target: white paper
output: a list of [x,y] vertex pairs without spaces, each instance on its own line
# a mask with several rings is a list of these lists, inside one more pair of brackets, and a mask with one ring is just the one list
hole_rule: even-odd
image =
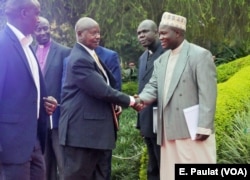
[[192,140],[195,140],[197,130],[198,122],[199,106],[200,105],[195,105],[193,106],[192,106],[183,110],[184,112],[185,119],[187,124],[190,135]]
[[52,115],[49,116],[50,120],[50,128],[53,129],[53,122]]
[[157,107],[153,107],[153,132],[156,133],[157,133],[157,110],[158,108]]

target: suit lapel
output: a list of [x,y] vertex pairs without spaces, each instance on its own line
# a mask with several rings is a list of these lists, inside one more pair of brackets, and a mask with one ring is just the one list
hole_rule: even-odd
[[165,84],[164,84],[166,76],[165,77],[168,61],[170,53],[170,51],[166,51],[161,57],[161,60],[159,66],[158,81],[159,89],[158,87],[159,93],[159,94],[161,97],[159,100],[159,102],[163,102],[165,86]]
[[166,104],[163,105],[167,105],[174,92],[184,70],[186,66],[186,64],[188,60],[188,53],[189,45],[185,40],[179,56],[175,66],[171,81],[169,87],[166,99]]
[[147,74],[146,69],[146,67],[148,55],[147,52],[149,51],[145,51],[140,60],[139,73],[140,77],[141,75],[140,79],[142,80],[145,76]]
[[[88,59],[92,59],[92,60],[96,65],[96,69],[98,72],[98,74],[99,72],[107,83],[107,81],[105,77],[99,68],[95,60],[94,59],[84,47],[77,43],[75,45],[80,51],[84,50],[85,55],[89,57],[85,57]],[[110,84],[113,88],[114,84],[115,81],[113,76],[106,66],[100,59],[99,57],[98,57],[100,61],[100,62],[107,74],[110,81]]]
[[6,26],[5,31],[9,36],[13,43],[14,48],[16,49],[19,54],[21,58],[20,58],[25,65],[25,66],[29,72],[30,75],[33,80],[33,77],[30,67],[28,63],[28,61],[26,57],[25,52],[24,52],[22,47],[19,41],[16,36],[8,26]]
[[151,68],[147,68],[146,70],[147,60],[149,55],[147,54],[149,54],[147,50],[144,56],[143,62],[145,62],[141,65],[143,65],[142,70],[142,79],[144,79],[147,75],[153,71],[154,65],[153,67],[154,62],[156,59],[156,57],[160,57],[158,56],[162,54],[164,50],[162,49],[160,44],[159,43],[158,47],[154,53],[152,54],[150,64],[147,65]]
[[[100,62],[106,72],[107,75],[109,79],[110,85],[111,87],[115,87],[115,79],[113,75],[104,63],[100,60]],[[103,75],[104,79],[106,79],[104,75],[101,73]]]
[[48,53],[46,60],[46,62],[44,70],[44,77],[45,77],[48,70],[50,66],[53,61],[56,51],[56,47],[53,41],[51,41],[51,46]]

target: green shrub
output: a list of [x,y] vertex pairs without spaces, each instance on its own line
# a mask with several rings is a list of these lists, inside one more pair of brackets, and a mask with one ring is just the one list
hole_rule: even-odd
[[124,82],[122,85],[122,92],[123,92],[130,95],[138,94],[138,82],[134,81],[127,81],[129,82]]
[[236,114],[234,121],[233,119],[232,131],[230,134],[226,133],[222,133],[223,135],[223,140],[221,143],[221,149],[218,153],[218,163],[233,164],[250,164],[250,110],[250,105],[248,102],[248,105],[247,112],[243,112]]
[[248,67],[243,68],[233,76],[226,82],[218,84],[218,93],[216,110],[215,119],[216,134],[217,146],[218,151],[220,151],[221,144],[224,139],[224,133],[228,133],[229,134],[229,136],[233,129],[232,128],[232,121],[234,117],[234,115],[238,113],[239,112],[244,112],[246,109],[246,105],[250,100],[250,78],[249,74],[250,70],[250,66],[246,66]]
[[148,157],[148,152],[146,147],[144,147],[143,152],[141,156],[140,163],[140,169],[139,176],[140,178],[138,179],[143,180],[147,180],[147,173]]
[[230,62],[226,64],[223,64],[217,67],[217,79],[218,83],[224,82],[226,81],[237,72],[242,68],[250,65],[250,55]]

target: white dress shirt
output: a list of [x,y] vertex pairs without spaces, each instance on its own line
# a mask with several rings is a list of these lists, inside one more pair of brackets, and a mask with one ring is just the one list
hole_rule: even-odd
[[26,56],[34,81],[37,91],[37,119],[39,118],[40,102],[40,85],[38,64],[34,55],[30,47],[31,43],[32,43],[33,39],[31,35],[29,35],[25,37],[23,33],[15,27],[9,23],[7,23],[7,24],[16,36],[20,42],[21,45]]

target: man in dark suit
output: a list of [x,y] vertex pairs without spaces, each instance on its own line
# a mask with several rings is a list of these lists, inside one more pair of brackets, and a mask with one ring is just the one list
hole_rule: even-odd
[[56,107],[56,104],[51,104],[50,98],[45,98],[46,102],[44,107],[43,99],[46,95],[46,90],[41,72],[34,54],[31,49],[32,38],[30,34],[32,34],[38,21],[38,17],[40,10],[40,3],[36,0],[8,0],[6,4],[5,11],[7,18],[7,25],[0,33],[0,55],[1,53],[0,66],[0,148],[0,162],[2,162],[2,172],[4,180],[14,180],[18,179],[27,180],[45,180],[45,165],[42,153],[44,149],[47,113],[51,114]]
[[[56,99],[58,103],[60,103],[61,87],[61,83],[63,68],[63,59],[70,54],[70,48],[69,48],[58,43],[51,38],[49,21],[43,17],[39,17],[39,23],[38,23],[34,33],[37,43],[34,47],[38,61],[44,77],[47,93],[48,94]],[[63,180],[63,163],[62,150],[59,144],[58,129],[59,120],[60,112],[59,106],[50,118],[46,139],[45,151],[45,155],[46,171],[47,180],[58,180],[56,179]],[[59,177],[57,176],[59,171]]]
[[98,23],[89,17],[84,17],[78,20],[75,27],[77,42],[72,49],[68,60],[65,80],[62,91],[61,112],[59,124],[59,142],[63,145],[64,165],[64,176],[65,180],[105,180],[109,174],[109,170],[110,162],[107,158],[106,153],[110,154],[110,151],[115,148],[116,133],[117,129],[115,119],[114,105],[118,105],[127,107],[136,105],[134,97],[125,94],[113,88],[115,85],[115,79],[107,68],[98,58],[94,50],[99,45],[100,39],[100,29]]
[[[151,77],[153,70],[153,63],[164,51],[161,46],[158,36],[157,26],[155,22],[147,19],[141,22],[138,27],[137,30],[138,39],[142,46],[146,49],[139,59],[139,70],[138,77],[139,87],[138,92],[140,93],[143,89],[145,85]],[[153,108],[158,105],[155,103],[148,106],[138,113],[137,128],[140,129],[141,134],[144,138],[145,142],[147,146],[148,155],[147,180],[159,180],[160,154],[160,147],[157,143],[156,136],[156,132],[153,132]]]
[[[111,72],[115,79],[116,83],[114,87],[116,89],[120,91],[121,91],[122,81],[122,76],[121,72],[120,61],[118,53],[110,49],[100,46],[98,46],[95,50],[96,53],[100,59],[107,67]],[[109,174],[107,178],[107,180],[108,180],[111,178],[112,162],[112,151],[110,151],[109,157],[110,165],[109,170]],[[120,111],[121,113],[121,110]]]
[[110,49],[100,46],[98,46],[95,50],[96,53],[100,59],[107,67],[110,70],[116,81],[116,84],[114,88],[120,91],[121,91],[122,81],[122,76],[120,64],[120,61],[118,53]]
[[[99,47],[95,48],[95,51],[97,55],[100,59],[107,67],[111,72],[114,77],[116,82],[114,88],[120,91],[121,91],[122,81],[120,63],[120,61],[118,53],[110,49],[101,46],[97,46]],[[64,58],[63,69],[62,85],[64,84],[66,71],[67,63],[69,59],[69,57]],[[110,154],[106,153],[110,162],[109,173],[108,177],[107,175],[107,180],[109,180],[111,176],[111,171],[112,167],[111,162],[112,164],[112,151],[110,151]],[[120,111],[121,113],[121,110]]]

